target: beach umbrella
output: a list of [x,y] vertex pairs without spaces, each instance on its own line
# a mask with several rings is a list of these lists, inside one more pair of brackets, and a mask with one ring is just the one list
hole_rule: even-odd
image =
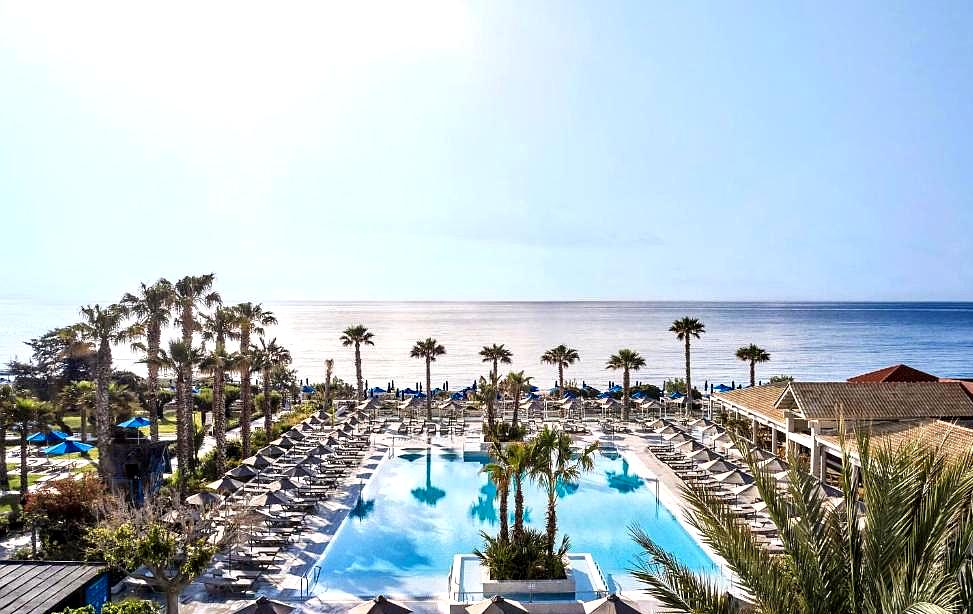
[[647,422],[645,425],[646,428],[652,430],[658,429],[666,427],[666,423],[660,419],[655,419],[650,422]]
[[207,484],[207,487],[214,491],[224,494],[229,494],[238,490],[243,486],[243,483],[228,477],[225,477]]
[[117,424],[116,426],[124,428],[136,428],[134,429],[142,428],[150,426],[151,422],[147,418],[140,416],[136,416]]
[[53,430],[48,432],[36,432],[27,437],[27,442],[35,444],[55,444],[66,440],[71,436],[61,431]]
[[723,473],[734,470],[736,467],[721,459],[718,459],[699,464],[699,467],[714,474]]
[[726,484],[735,484],[739,485],[751,483],[753,480],[750,476],[737,469],[732,469],[732,470],[714,475],[714,479],[718,482]]
[[248,501],[248,505],[252,507],[260,507],[274,505],[289,505],[293,504],[293,500],[282,491],[277,490],[263,493],[252,498]]
[[704,448],[686,454],[689,458],[698,463],[706,462],[719,459],[720,456],[708,448]]
[[389,600],[384,595],[378,595],[372,599],[357,605],[348,610],[348,614],[407,614],[413,611],[399,603]]
[[689,441],[692,441],[692,438],[684,433],[680,432],[676,432],[678,433],[664,435],[663,439],[670,443],[674,444],[673,445]]
[[187,504],[200,507],[208,507],[219,504],[223,498],[218,494],[212,492],[202,491],[189,497],[185,500]]
[[528,610],[518,601],[506,599],[499,594],[466,607],[465,609],[468,614],[527,614]]
[[276,601],[270,599],[265,596],[260,596],[253,602],[239,609],[232,611],[232,614],[289,614],[295,610],[297,606],[292,606]]
[[712,388],[712,391],[718,393],[722,393],[730,391],[734,389],[724,384],[718,384]]
[[302,440],[307,438],[307,435],[300,430],[295,428],[291,428],[284,436],[294,440]]
[[732,487],[730,491],[737,499],[739,501],[747,503],[753,503],[761,499],[760,498],[759,491],[755,483],[750,483]]
[[236,479],[249,480],[260,473],[253,467],[249,465],[244,465],[242,464],[226,472],[225,475]]
[[303,464],[299,464],[284,471],[283,475],[287,477],[315,477],[318,475]]
[[273,460],[259,453],[241,461],[241,465],[250,465],[259,469],[268,467],[273,464]]
[[295,441],[286,436],[283,436],[273,442],[273,445],[288,450],[295,446]]
[[765,471],[772,473],[775,473],[788,470],[788,464],[775,457],[758,463],[758,467]]
[[615,593],[611,593],[605,598],[589,601],[584,603],[584,610],[585,614],[641,614],[641,610],[631,601],[623,599]]
[[751,447],[750,452],[751,456],[757,461],[763,461],[768,460],[775,457],[769,452],[757,447]]
[[284,478],[270,483],[266,487],[268,491],[274,491],[283,490],[287,491],[299,488],[299,485],[287,478]]
[[278,446],[273,445],[269,445],[257,451],[259,455],[260,454],[270,458],[277,458],[286,454],[286,450]]
[[61,455],[75,453],[82,453],[87,452],[93,448],[93,445],[72,440],[67,440],[49,447],[48,447],[43,450],[46,455]]
[[704,446],[695,440],[690,439],[690,440],[679,443],[674,446],[674,450],[675,450],[688,455],[704,449]]
[[161,521],[172,524],[175,523],[181,523],[190,520],[199,520],[201,517],[198,511],[194,509],[184,510],[173,509],[162,516]]

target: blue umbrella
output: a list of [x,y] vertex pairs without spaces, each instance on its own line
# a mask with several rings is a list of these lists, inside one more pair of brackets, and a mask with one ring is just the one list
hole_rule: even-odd
[[57,430],[46,433],[36,432],[30,435],[27,439],[28,442],[36,444],[51,444],[61,442],[68,439],[69,435]]
[[302,387],[302,392],[305,394],[311,394],[315,392],[315,388],[312,386],[306,385]]
[[386,389],[378,387],[374,387],[370,389],[370,392],[374,394],[383,394],[387,392]]
[[623,391],[623,387],[619,385],[616,384],[609,388],[609,392],[612,393],[622,392]]
[[611,398],[612,394],[609,392],[604,392],[597,395],[596,394],[596,398]]
[[72,440],[67,440],[44,449],[43,451],[48,455],[62,455],[66,454],[87,452],[93,448],[93,445]]
[[537,386],[533,385],[531,385],[530,388],[530,392],[535,392],[539,391],[539,388]]
[[640,399],[644,397],[645,397],[645,393],[641,391],[637,391],[631,395],[631,398],[636,399]]
[[140,416],[136,416],[117,424],[116,426],[126,428],[143,428],[148,426],[152,423],[147,419]]
[[459,392],[458,392],[451,394],[451,399],[456,400],[461,400],[464,398],[464,394]]
[[678,392],[672,392],[669,396],[670,399],[674,400],[683,398],[684,396],[682,393]]
[[724,384],[720,384],[718,385],[717,385],[712,388],[713,392],[727,392],[732,390],[734,389]]
[[407,388],[400,391],[404,395],[414,395],[418,392],[417,391],[411,388]]
[[575,394],[567,390],[564,394],[564,398],[567,399],[576,399],[577,397]]

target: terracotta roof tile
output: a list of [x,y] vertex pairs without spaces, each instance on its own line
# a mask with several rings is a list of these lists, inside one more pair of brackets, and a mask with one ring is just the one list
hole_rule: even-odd
[[903,382],[934,382],[939,380],[938,377],[918,370],[903,364],[899,364],[888,367],[849,378],[847,382],[860,383]]

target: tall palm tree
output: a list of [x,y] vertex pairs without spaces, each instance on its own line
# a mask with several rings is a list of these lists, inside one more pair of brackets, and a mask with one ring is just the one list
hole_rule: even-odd
[[684,341],[685,347],[685,362],[686,398],[687,409],[692,409],[693,397],[693,389],[691,379],[691,338],[699,339],[702,334],[705,333],[705,327],[702,321],[695,318],[684,317],[673,322],[669,331],[675,334],[678,340]]
[[91,411],[96,408],[95,395],[95,385],[89,380],[79,380],[68,384],[62,388],[58,396],[58,403],[64,412],[77,413],[80,419],[80,441],[87,442],[88,437],[88,417]]
[[[185,381],[187,374],[191,374],[193,366],[200,364],[205,356],[202,348],[194,347],[183,342],[174,340],[168,344],[168,351],[161,349],[156,360],[160,369],[173,373],[176,377],[176,385],[177,397],[187,394],[191,396],[191,385]],[[189,468],[189,461],[193,440],[181,441],[177,438],[177,453],[180,497],[186,495],[186,480]],[[177,410],[177,423],[176,428],[177,434],[188,432],[183,421],[193,419],[193,413],[186,414]],[[183,402],[182,398],[177,398],[177,404]]]
[[645,359],[639,355],[639,353],[630,349],[620,349],[617,353],[611,356],[606,363],[606,368],[613,370],[617,370],[621,369],[623,372],[623,421],[629,420],[630,404],[630,371],[637,371],[646,365]]
[[744,346],[737,349],[735,353],[736,358],[742,361],[749,363],[750,385],[751,387],[755,386],[756,381],[755,376],[755,364],[770,361],[771,357],[767,351],[754,344],[748,346]]
[[227,351],[226,342],[238,339],[236,310],[220,305],[212,313],[203,316],[202,335],[204,341],[212,341],[215,345],[213,351],[205,355],[200,365],[201,370],[211,374],[213,379],[212,392],[213,434],[216,441],[215,458],[217,473],[223,473],[225,469],[226,451],[226,424],[225,387],[226,372],[238,366],[239,354]]
[[[544,352],[541,357],[541,362],[554,365],[558,368],[558,387],[559,394],[563,394],[564,388],[564,370],[576,362],[580,360],[579,351],[562,344]],[[560,406],[560,413],[563,418],[564,408]]]
[[524,479],[533,468],[536,462],[537,450],[533,442],[513,442],[506,447],[506,461],[510,468],[511,477],[514,488],[514,524],[512,536],[514,542],[518,542],[524,536],[524,506],[523,483]]
[[475,395],[475,399],[482,404],[486,411],[487,427],[487,438],[496,438],[496,417],[495,406],[498,389],[498,383],[496,378],[491,372],[491,379],[488,381],[485,377],[480,377]]
[[329,358],[325,360],[325,371],[324,394],[324,411],[328,411],[331,409],[332,401],[331,397],[332,393],[332,386],[333,374],[334,360]]
[[160,349],[162,329],[168,322],[172,314],[176,292],[168,280],[162,278],[150,285],[141,282],[138,294],[125,293],[120,302],[127,307],[139,326],[145,343],[134,344],[133,349],[141,350],[147,359],[147,382],[146,403],[150,421],[150,437],[153,442],[158,440],[159,428],[158,421],[162,414],[158,399],[159,388],[158,377],[158,367],[155,360]]
[[[182,345],[192,349],[194,333],[201,330],[200,315],[203,307],[213,307],[221,302],[220,294],[212,290],[215,279],[214,273],[195,276],[185,276],[174,284],[175,298],[176,323],[180,329]],[[184,389],[177,406],[177,439],[183,442],[182,446],[178,446],[183,452],[185,458],[180,458],[180,462],[187,461],[186,465],[180,464],[180,469],[188,468],[195,458],[192,453],[195,436],[195,426],[192,388],[193,382],[193,367],[199,361],[184,361],[181,366],[185,370],[181,378]],[[179,430],[180,423],[184,430]]]
[[441,356],[446,354],[446,350],[444,346],[439,344],[435,338],[429,338],[417,341],[410,352],[410,357],[425,360],[426,376],[426,406],[427,420],[431,421],[432,417],[431,404],[432,400],[431,377],[431,363]]
[[491,449],[492,461],[483,467],[483,471],[487,473],[496,488],[498,500],[498,512],[500,524],[499,539],[503,542],[509,542],[509,522],[508,501],[510,484],[512,477],[511,467],[507,460],[506,452],[503,446],[495,440]]
[[504,378],[503,387],[513,400],[512,427],[517,428],[519,421],[519,414],[520,398],[523,393],[530,392],[531,388],[531,377],[524,374],[524,370],[519,372],[511,372]]
[[545,488],[547,496],[546,531],[548,554],[553,556],[557,529],[556,510],[558,486],[577,482],[583,472],[591,471],[594,465],[594,455],[599,445],[596,441],[584,449],[579,456],[575,456],[570,435],[558,429],[545,426],[533,441],[537,449],[536,461],[531,471],[531,476]]
[[16,401],[16,396],[13,387],[8,384],[4,384],[0,386],[0,459],[4,459],[0,464],[0,490],[4,491],[9,490],[9,475],[6,460],[6,442],[7,428],[13,424],[13,413]]
[[109,405],[109,386],[112,368],[112,346],[130,340],[141,333],[141,329],[136,325],[127,325],[128,310],[122,305],[114,304],[102,309],[98,304],[81,308],[82,321],[75,327],[82,339],[98,345],[95,359],[96,389],[96,413],[97,445],[99,452],[99,472],[102,478],[107,480],[112,471],[109,451],[111,431],[111,419]]
[[32,425],[43,430],[51,412],[49,404],[30,397],[17,396],[14,401],[11,415],[12,421],[19,425],[20,435],[20,500],[22,505],[26,503],[27,498],[29,477],[27,459],[28,444],[27,437]]
[[494,344],[491,346],[483,346],[479,353],[482,358],[482,362],[487,363],[492,363],[492,375],[495,380],[499,377],[498,370],[499,363],[507,364],[511,364],[513,353],[502,344]]
[[261,337],[259,346],[254,345],[251,352],[253,363],[253,368],[260,371],[263,382],[264,431],[269,442],[272,426],[271,377],[273,370],[290,363],[292,359],[289,350],[278,344],[275,337],[268,343]]
[[277,319],[271,311],[263,309],[262,304],[248,302],[239,304],[234,307],[237,317],[240,345],[240,359],[239,366],[240,380],[240,400],[241,404],[240,423],[242,453],[244,457],[250,456],[251,438],[251,427],[252,401],[250,352],[252,334],[261,335],[265,334],[265,327],[277,324]]
[[[854,463],[846,446],[840,482],[841,500],[836,504],[824,497],[817,479],[792,464],[785,488],[749,454],[745,459],[767,511],[781,538],[783,552],[773,555],[746,523],[712,493],[691,485],[683,489],[689,508],[687,519],[733,571],[736,582],[754,604],[745,611],[804,614],[827,613],[843,614],[899,612],[969,612],[972,602],[973,563],[969,556],[973,542],[970,520],[973,509],[973,453],[949,457],[943,448],[926,447],[921,441],[906,442],[893,448],[887,442],[870,447],[867,435],[858,435],[859,463]],[[745,610],[709,578],[692,572],[637,527],[632,534],[648,555],[644,566],[634,574],[668,611],[700,614],[740,612]]]
[[361,349],[361,345],[374,345],[373,339],[374,335],[363,325],[359,324],[345,329],[339,339],[345,347],[354,345],[355,357],[355,363],[357,387],[357,399],[362,400],[364,396],[362,368]]

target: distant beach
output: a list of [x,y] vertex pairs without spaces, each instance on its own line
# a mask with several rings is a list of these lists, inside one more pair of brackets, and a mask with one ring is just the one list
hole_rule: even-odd
[[[806,380],[842,380],[854,374],[901,362],[941,376],[973,377],[973,303],[585,302],[265,302],[282,323],[267,332],[291,349],[300,378],[323,379],[323,361],[334,357],[336,376],[353,381],[352,351],[341,346],[337,339],[343,327],[361,322],[374,332],[376,345],[363,350],[364,374],[370,384],[384,386],[394,377],[399,388],[411,385],[425,377],[422,362],[409,358],[409,349],[418,338],[436,337],[448,350],[433,366],[433,381],[437,385],[449,379],[451,387],[461,387],[488,370],[476,354],[483,345],[502,342],[514,352],[512,368],[534,376],[536,384],[547,388],[556,378],[555,369],[538,361],[541,352],[562,342],[578,349],[582,360],[567,371],[566,378],[604,384],[612,374],[603,369],[606,358],[622,346],[639,350],[649,364],[632,378],[658,384],[666,377],[679,377],[684,369],[682,347],[667,330],[673,319],[689,314],[704,321],[707,331],[693,346],[694,380],[700,383],[742,383],[747,379],[747,366],[734,358],[735,348],[754,342],[770,351],[773,360],[758,367],[758,380],[782,373]],[[77,320],[77,304],[0,300],[0,361],[30,356],[23,341]],[[142,371],[128,348],[118,348],[116,367]]]

